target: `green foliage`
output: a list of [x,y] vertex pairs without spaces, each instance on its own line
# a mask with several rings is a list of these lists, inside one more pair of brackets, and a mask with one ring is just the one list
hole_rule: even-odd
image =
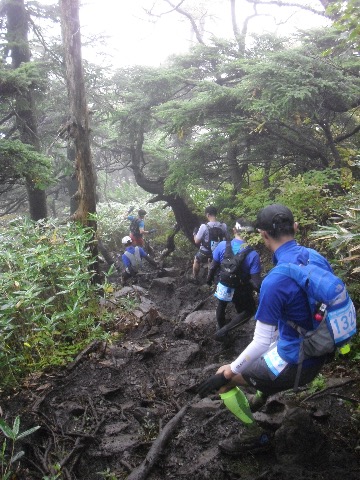
[[329,6],[327,7],[326,12],[331,18],[335,19],[334,26],[343,34],[340,38],[340,43],[344,45],[352,46],[353,48],[358,49],[360,45],[359,39],[360,35],[360,23],[359,0],[349,0],[343,1],[329,2]]
[[101,477],[105,480],[118,480],[118,477],[112,472],[111,471],[109,467],[106,470],[99,472],[96,473],[102,476]]
[[158,434],[158,426],[154,421],[148,414],[147,416],[142,419],[141,427],[139,433],[141,439],[145,442],[151,442],[155,440]]
[[86,246],[92,234],[76,224],[60,225],[55,221],[31,223],[17,218],[1,228],[0,265],[0,289],[2,301],[0,307],[0,349],[1,387],[7,387],[19,383],[26,374],[49,366],[64,365],[92,339],[104,336],[102,326],[108,319],[106,315],[99,321],[99,302],[96,287],[91,284],[92,273],[90,269],[92,259]]
[[322,225],[310,235],[328,252],[328,257],[333,265],[337,273],[345,282],[352,298],[360,306],[360,187],[357,182],[353,187],[341,200],[335,199],[331,213],[326,224]]
[[130,222],[127,218],[130,205],[135,207],[131,215],[137,215],[137,211],[141,208],[146,210],[147,214],[145,218],[145,228],[148,229],[156,228],[156,234],[150,237],[155,241],[165,240],[164,236],[166,232],[175,222],[172,211],[168,208],[164,209],[164,202],[159,202],[155,204],[148,203],[152,196],[136,185],[123,182],[120,187],[112,190],[112,200],[107,202],[98,203],[97,208],[98,234],[106,247],[112,251],[120,252],[123,248],[121,240],[124,236],[129,234],[129,230]]
[[[138,67],[119,72],[114,80],[121,95],[113,115],[122,143],[130,148],[141,139],[143,158],[142,171],[149,179],[164,178],[165,192],[181,196],[198,207],[197,198],[202,203],[208,203],[206,191],[213,192],[208,197],[221,199],[223,189],[232,205],[234,193],[250,187],[255,168],[269,173],[272,178],[278,170],[282,176],[296,176],[305,172],[350,165],[358,149],[356,131],[357,119],[355,110],[359,87],[358,58],[344,50],[329,59],[323,56],[324,50],[338,42],[337,31],[329,29],[323,29],[315,32],[300,33],[290,42],[268,35],[256,37],[254,45],[241,57],[235,43],[213,38],[209,45],[200,45],[184,55],[173,57],[164,68],[154,69]],[[277,191],[265,191],[260,205],[276,196]]]
[[[41,427],[37,426],[20,433],[19,434],[20,426],[20,418],[18,415],[15,419],[12,427],[6,423],[3,419],[0,418],[0,429],[5,437],[6,437],[2,444],[2,447],[0,451],[1,473],[2,474],[1,479],[3,480],[7,480],[11,478],[15,472],[13,470],[14,464],[24,455],[24,451],[19,451],[15,454],[15,443],[20,440],[30,435],[36,431]],[[10,448],[10,452],[7,452],[8,443],[6,439],[9,439],[11,442]]]
[[[341,64],[334,64],[323,58],[319,49],[313,39],[313,43],[282,51],[268,54],[266,61],[258,62],[249,62],[245,67],[247,74],[245,80],[238,85],[238,93],[241,98],[241,103],[255,113],[268,120],[275,119],[284,121],[287,116],[297,114],[304,118],[313,119],[318,115],[322,115],[320,98],[326,102],[329,109],[339,102],[348,106],[356,99],[360,81],[343,68]],[[305,123],[301,126],[305,129]]]
[[308,387],[308,392],[312,394],[321,390],[323,390],[326,386],[326,379],[322,374],[318,374],[315,378],[310,384],[309,389]]
[[255,220],[258,210],[271,203],[282,203],[286,205],[293,211],[295,218],[299,223],[301,228],[306,230],[311,230],[324,220],[330,215],[332,206],[335,202],[331,187],[339,182],[339,172],[335,170],[311,171],[296,176],[292,176],[287,169],[283,169],[279,172],[275,172],[269,178],[270,187],[264,189],[258,170],[253,172],[252,176],[251,187],[243,189],[241,193],[237,196],[237,206],[233,208],[237,216],[246,215]]
[[3,184],[4,183],[18,179],[24,181],[25,178],[33,182],[36,188],[44,189],[53,183],[52,176],[51,162],[49,158],[39,153],[30,145],[25,144],[19,141],[2,140],[0,142],[0,165],[1,169],[0,178]]
[[22,63],[17,69],[4,68],[4,63],[1,64],[0,73],[0,93],[3,95],[12,95],[21,92],[25,92],[29,90],[44,89],[48,80],[44,74],[44,70],[41,64],[34,62]]

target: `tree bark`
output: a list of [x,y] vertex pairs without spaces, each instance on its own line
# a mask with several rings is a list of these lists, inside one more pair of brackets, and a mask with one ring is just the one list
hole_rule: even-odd
[[[78,208],[79,202],[77,197],[77,193],[79,186],[77,177],[74,169],[74,173],[68,177],[66,182],[68,190],[70,202],[70,215],[74,215]],[[71,138],[67,146],[67,158],[69,162],[75,166],[76,154],[75,148],[73,144],[73,140]]]
[[235,195],[241,192],[242,185],[244,176],[248,168],[248,164],[244,164],[240,168],[237,158],[239,154],[240,149],[238,144],[236,140],[230,140],[228,146],[226,158],[229,169],[230,176],[231,180],[230,180],[233,185],[234,189],[234,193]]
[[61,22],[68,94],[69,100],[70,116],[67,127],[69,136],[73,139],[75,150],[75,167],[79,186],[75,198],[78,202],[78,207],[73,215],[73,219],[92,229],[93,235],[88,246],[95,261],[92,267],[95,271],[94,283],[100,283],[99,266],[97,259],[98,251],[95,239],[96,235],[97,224],[93,217],[96,211],[95,175],[91,156],[89,128],[89,118],[87,106],[81,51],[81,40],[79,14],[79,0],[60,0]]
[[164,179],[160,178],[155,180],[150,179],[146,177],[143,171],[144,160],[142,147],[144,140],[143,126],[140,125],[133,139],[131,151],[131,167],[134,173],[135,179],[138,185],[146,191],[157,196],[151,200],[151,204],[160,201],[165,201],[172,209],[177,223],[187,238],[194,244],[193,229],[201,223],[199,216],[194,213],[191,210],[184,199],[179,196],[164,193]]
[[[30,51],[28,39],[28,23],[27,14],[25,8],[24,0],[10,0],[6,7],[7,23],[7,38],[11,52],[12,62],[12,69],[18,68],[21,64],[30,62]],[[31,145],[40,153],[40,143],[37,131],[37,123],[33,95],[32,90],[26,92],[17,92],[15,96],[16,124],[20,134],[20,138],[23,143]],[[26,185],[28,197],[30,215],[32,219],[36,221],[47,217],[46,195],[45,191],[37,188],[34,179],[26,176]]]

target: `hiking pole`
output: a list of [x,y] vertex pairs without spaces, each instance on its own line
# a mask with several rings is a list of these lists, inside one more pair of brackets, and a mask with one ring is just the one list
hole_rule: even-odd
[[215,335],[215,339],[219,339],[219,340],[226,336],[229,332],[238,327],[248,322],[251,317],[252,316],[245,311],[235,316],[235,318],[223,327],[217,331]]

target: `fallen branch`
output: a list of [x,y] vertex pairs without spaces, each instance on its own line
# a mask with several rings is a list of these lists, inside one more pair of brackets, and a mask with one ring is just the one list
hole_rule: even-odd
[[355,381],[354,379],[348,379],[343,382],[336,385],[332,385],[325,388],[319,391],[312,394],[301,401],[301,404],[315,397],[321,396],[325,395],[328,391],[333,389],[336,388],[340,388],[347,384],[351,383]]
[[343,395],[335,393],[330,393],[330,395],[336,398],[339,398],[343,400],[347,401],[351,403],[358,404],[360,404],[360,400],[358,399],[353,398]]
[[132,472],[127,478],[127,480],[145,480],[161,454],[163,449],[166,445],[170,437],[177,426],[187,411],[188,405],[185,405],[165,426],[163,430],[159,434],[157,438],[153,443],[150,449],[143,462],[139,466],[135,468]]
[[102,418],[95,427],[92,433],[92,438],[91,436],[87,437],[78,437],[75,442],[74,446],[70,452],[58,463],[63,470],[66,465],[66,467],[70,464],[69,478],[71,479],[70,474],[76,465],[77,462],[84,449],[86,448],[89,442],[93,440],[96,436],[99,430],[102,426],[104,422],[104,418]]
[[184,313],[183,314],[181,319],[179,320],[184,320],[187,316],[194,312],[199,310],[205,303],[213,297],[213,293],[212,293],[204,299],[201,300],[201,301],[194,305],[188,310]]
[[83,351],[79,353],[75,359],[70,363],[68,365],[66,368],[68,371],[72,370],[82,361],[85,356],[97,350],[101,342],[97,341],[99,340],[94,340],[93,342],[86,347]]

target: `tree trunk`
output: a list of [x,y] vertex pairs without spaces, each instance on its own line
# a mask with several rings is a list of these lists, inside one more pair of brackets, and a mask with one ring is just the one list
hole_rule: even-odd
[[94,259],[97,259],[92,266],[96,273],[94,279],[94,283],[100,283],[99,266],[97,258],[98,254],[97,246],[95,241],[97,225],[93,217],[96,211],[95,175],[91,157],[89,127],[89,118],[86,100],[81,50],[81,42],[79,12],[79,0],[60,0],[61,21],[67,84],[70,112],[70,118],[68,122],[68,132],[74,142],[75,150],[75,167],[79,186],[75,198],[78,202],[78,206],[72,218],[93,230],[93,236],[88,245]]
[[[78,208],[79,204],[77,196],[77,192],[79,187],[77,177],[74,169],[74,173],[68,177],[66,182],[68,190],[70,202],[70,215],[74,215]],[[67,158],[69,162],[75,166],[76,154],[75,148],[73,144],[73,140],[71,138],[67,146]]]
[[[11,52],[13,69],[18,68],[21,64],[30,62],[30,52],[28,40],[28,25],[27,14],[25,9],[24,0],[10,0],[7,6],[6,12],[7,16],[7,38]],[[32,90],[29,90],[25,93],[17,93],[15,97],[15,104],[17,128],[20,134],[21,142],[31,145],[40,153],[40,144],[37,131],[37,124]],[[47,217],[46,195],[45,191],[37,188],[33,179],[27,176],[26,181],[30,215],[34,221]]]
[[227,151],[226,158],[227,163],[229,168],[229,174],[230,180],[233,185],[235,195],[241,192],[244,176],[248,168],[248,164],[243,163],[241,167],[239,165],[237,157],[240,151],[240,148],[236,140],[230,140]]
[[[334,165],[337,169],[341,168],[341,158],[340,154],[337,149],[335,143],[329,124],[326,120],[322,120],[318,122],[318,123],[323,130],[327,141],[327,144],[333,156],[334,161]],[[329,165],[325,165],[325,167],[327,166]]]
[[131,149],[131,167],[134,173],[135,179],[138,185],[146,191],[157,196],[151,200],[151,204],[160,201],[165,201],[172,209],[175,216],[176,222],[183,232],[186,237],[194,244],[193,232],[194,228],[200,225],[201,222],[199,217],[194,213],[190,209],[182,197],[164,193],[164,181],[162,178],[154,180],[149,179],[144,175],[143,170],[144,161],[142,148],[144,139],[144,136],[142,126],[139,126],[139,128],[132,143],[133,147]]

